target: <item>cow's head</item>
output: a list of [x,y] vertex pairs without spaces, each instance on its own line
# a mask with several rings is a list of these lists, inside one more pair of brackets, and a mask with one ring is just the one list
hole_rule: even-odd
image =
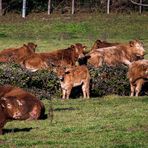
[[75,57],[78,58],[85,56],[84,55],[85,50],[87,47],[82,45],[81,43],[76,43],[75,45],[71,45],[71,48],[74,49],[75,53]]
[[16,98],[17,97],[12,97],[12,96],[10,97],[2,97],[0,100],[2,108],[3,108],[10,118],[17,119],[19,119],[22,115],[22,110],[24,103],[23,101]]
[[57,70],[55,71],[59,80],[62,82],[64,81],[65,76],[68,76],[70,74],[71,70],[71,68],[61,67],[55,69]]
[[145,51],[143,45],[143,43],[138,40],[134,40],[129,42],[130,47],[132,47],[131,50],[132,48],[132,52],[133,56],[134,56],[138,59],[143,59],[144,57]]
[[33,52],[35,52],[37,46],[38,45],[31,42],[28,42],[27,46],[25,43],[23,46],[29,49]]

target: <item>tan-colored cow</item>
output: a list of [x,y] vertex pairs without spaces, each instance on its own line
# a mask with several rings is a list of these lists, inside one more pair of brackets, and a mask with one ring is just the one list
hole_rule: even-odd
[[131,62],[133,63],[129,66],[128,75],[129,80],[131,89],[131,96],[135,96],[134,95],[138,96],[141,90],[143,84],[148,81],[148,60],[138,60],[140,61]]
[[33,53],[34,53],[37,46],[37,45],[31,42],[30,42],[26,45],[25,43],[22,47],[16,48],[8,48],[1,51],[0,52],[0,62],[13,62],[20,63],[25,57],[29,56]]
[[82,56],[86,47],[79,43],[76,44],[71,46],[65,49],[62,49],[51,52],[45,53],[37,53],[33,54],[25,59],[22,63],[22,66],[31,71],[37,71],[39,69],[46,69],[51,66],[51,63],[57,66],[64,66],[75,65],[75,64],[78,59],[78,58]]
[[110,66],[114,66],[120,64],[130,65],[131,63],[132,62],[141,59],[145,58],[144,57],[145,51],[141,42],[137,40],[132,40],[134,41],[131,41],[127,44],[121,44],[114,46],[102,48],[96,49],[87,54],[82,58],[84,59],[88,59],[88,63],[96,67],[102,66],[103,62],[104,63]]
[[65,99],[69,99],[70,94],[73,87],[79,86],[82,85],[83,96],[84,98],[88,98],[90,97],[89,92],[90,79],[90,75],[88,69],[85,65],[81,65],[83,66],[75,66],[68,68],[64,69],[66,68],[60,67],[56,68],[57,75],[60,80],[60,82],[62,90],[62,94],[63,94],[62,98]]

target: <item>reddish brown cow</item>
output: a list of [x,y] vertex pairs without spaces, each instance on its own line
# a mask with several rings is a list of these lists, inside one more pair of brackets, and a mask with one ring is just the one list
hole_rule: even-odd
[[55,65],[60,66],[75,65],[75,64],[78,59],[78,58],[82,56],[86,47],[79,43],[72,45],[69,47],[68,48],[55,51],[47,53],[37,53],[33,54],[25,59],[22,63],[22,66],[31,71],[37,71],[39,69],[47,69],[51,64],[51,63]]
[[92,48],[91,47],[91,51],[99,48],[109,47],[121,44],[119,43],[111,43],[106,41],[96,40]]
[[129,66],[128,75],[129,80],[131,89],[131,96],[134,96],[134,93],[137,97],[138,96],[141,90],[143,84],[147,81],[148,81],[148,60],[138,60],[140,61],[131,62],[133,63]]
[[11,48],[5,49],[0,52],[0,62],[13,62],[11,61],[19,63],[20,62],[26,57],[30,55],[35,52],[35,48],[38,46],[35,44],[30,42],[26,45],[25,43],[22,47],[16,48]]
[[122,64],[129,65],[131,64],[131,62],[141,59],[143,59],[145,52],[144,47],[143,49],[143,45],[140,41],[136,40],[132,40],[134,41],[131,41],[127,44],[120,44],[115,46],[103,48],[96,49],[87,54],[82,58],[84,59],[88,59],[88,63],[96,67],[102,66],[103,62],[107,64],[108,65],[113,66],[118,64]]
[[60,80],[62,91],[63,97],[61,98],[65,99],[69,99],[69,98],[72,88],[77,86],[82,85],[83,97],[85,98],[89,98],[89,89],[90,79],[90,75],[88,70],[86,66],[84,65],[80,66],[74,66],[70,68],[67,68],[65,69],[61,67],[57,68],[56,73],[57,71],[57,75]]
[[4,85],[6,86],[0,86],[0,111],[1,109],[0,117],[2,116],[2,118],[0,118],[1,127],[0,128],[2,128],[7,120],[9,119],[14,120],[12,119],[22,120],[26,120],[43,119],[45,116],[45,108],[42,102],[33,95],[27,92],[20,88],[15,87],[8,85]]

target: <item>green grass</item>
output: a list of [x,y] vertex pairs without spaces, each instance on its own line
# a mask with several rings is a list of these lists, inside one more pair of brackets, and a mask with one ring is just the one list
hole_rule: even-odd
[[[147,147],[148,145],[147,139],[148,133],[148,110],[147,112],[148,104],[148,97],[140,97],[136,98],[124,97],[120,97],[112,95],[102,98],[94,98],[90,100],[86,101],[79,99],[72,99],[68,101],[53,100],[54,111],[54,115],[52,125],[48,119],[41,121],[14,121],[6,123],[5,129],[13,129],[17,128],[21,131],[14,132],[10,132],[0,137],[0,142],[4,145],[0,147],[4,147],[42,147],[104,147],[143,147]],[[47,111],[49,107],[49,102],[45,99],[44,103],[46,106]],[[23,131],[24,128],[33,128],[28,132]]]
[[[83,101],[80,99],[72,99],[68,101],[53,100],[54,112],[54,117],[52,125],[49,119],[41,121],[16,121],[8,122],[4,128],[10,131],[0,137],[0,147],[47,147],[83,147],[92,147],[126,147],[143,148],[148,147],[147,137],[148,139],[148,96],[135,98],[127,97],[121,97],[112,95],[100,98],[94,98],[88,101]],[[139,15],[135,14],[129,15],[124,14],[120,15],[110,14],[112,15],[98,14],[89,14],[82,16],[62,16],[60,17],[54,16],[38,18],[28,18],[24,20],[18,17],[14,18],[0,17],[0,50],[5,48],[22,46],[22,44],[29,42],[35,42],[38,46],[37,51],[48,51],[68,47],[68,46],[77,42],[84,43],[90,49],[96,39],[106,39],[113,42],[127,42],[135,38],[143,41],[146,51],[148,48],[148,22],[147,15]],[[48,113],[49,104],[48,100],[44,100],[46,106],[46,110]]]

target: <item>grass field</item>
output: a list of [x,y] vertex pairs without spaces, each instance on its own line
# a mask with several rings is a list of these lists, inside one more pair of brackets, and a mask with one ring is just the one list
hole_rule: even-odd
[[[19,147],[33,147],[37,148],[46,147],[61,147],[65,148],[78,147],[92,147],[125,147],[144,148],[148,147],[148,101],[148,96],[138,97],[123,97],[113,95],[100,98],[91,98],[90,100],[86,101],[79,99],[72,99],[68,101],[61,101],[60,99],[54,100],[52,102],[54,110],[53,122],[51,123],[50,119],[35,121],[16,121],[8,122],[4,128],[6,133],[0,137],[0,147],[8,147],[12,148]],[[114,42],[127,42],[133,39],[140,39],[144,44],[146,51],[148,48],[148,14],[140,15],[135,14],[129,15],[117,15],[113,14],[109,15],[101,14],[102,15],[94,14],[82,14],[79,16],[53,16],[48,17],[46,16],[28,17],[25,21],[18,16],[14,16],[12,15],[0,18],[0,50],[9,47],[18,47],[27,42],[35,42],[38,46],[37,51],[48,51],[68,47],[68,46],[77,42],[84,43],[90,49],[96,39],[105,39]],[[47,100],[43,101],[46,106],[46,111],[47,113],[51,102]],[[148,56],[144,57],[148,59]]]

